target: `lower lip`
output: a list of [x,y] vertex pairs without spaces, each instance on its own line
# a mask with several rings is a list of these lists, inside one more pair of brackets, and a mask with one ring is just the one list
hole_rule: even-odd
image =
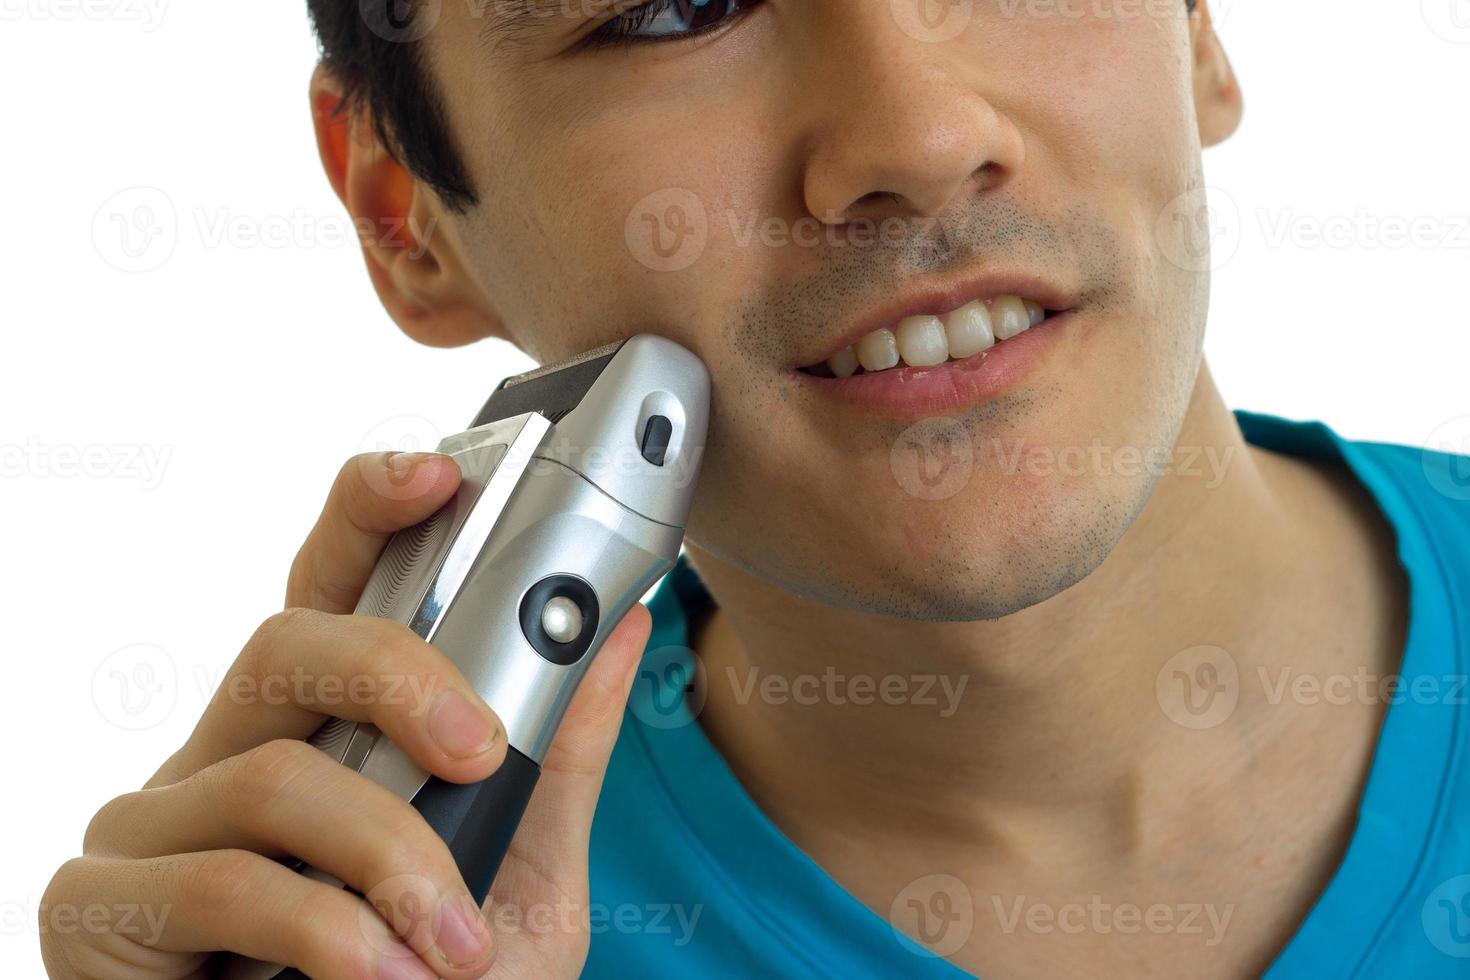
[[962,360],[954,360],[932,367],[908,367],[842,378],[826,378],[795,371],[801,385],[845,401],[861,409],[893,417],[912,420],[951,412],[999,397],[1027,377],[1061,335],[1076,311],[1068,311],[1054,315],[1024,332],[989,349]]

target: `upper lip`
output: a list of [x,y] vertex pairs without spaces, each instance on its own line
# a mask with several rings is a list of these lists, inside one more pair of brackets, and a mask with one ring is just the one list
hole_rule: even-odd
[[885,328],[892,329],[904,318],[921,315],[941,316],[974,300],[1006,295],[1015,295],[1037,302],[1050,313],[1066,312],[1079,302],[1076,293],[1038,273],[1017,272],[994,272],[944,280],[914,280],[896,296],[882,302],[860,321],[847,328],[824,352],[813,352],[809,358],[799,362],[799,367],[810,367],[821,363],[874,331]]

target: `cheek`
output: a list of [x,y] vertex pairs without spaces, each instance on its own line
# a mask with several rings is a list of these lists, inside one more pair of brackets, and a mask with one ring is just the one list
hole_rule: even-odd
[[1144,17],[1113,19],[1084,18],[1026,30],[1007,66],[1017,122],[1028,135],[1028,169],[1076,190],[1107,196],[1133,198],[1141,205],[1155,207],[1188,187],[1199,147],[1194,113],[1186,29],[1182,21]]
[[778,154],[760,143],[760,123],[728,108],[691,117],[647,110],[574,130],[555,140],[555,152],[509,166],[502,175],[523,171],[525,191],[494,223],[510,231],[513,239],[493,248],[511,262],[532,254],[539,269],[521,266],[512,276],[501,276],[499,296],[522,293],[527,275],[546,279],[545,266],[554,269],[557,295],[526,296],[525,315],[541,316],[551,299],[570,325],[581,324],[601,338],[620,331],[653,330],[682,341],[703,354],[695,326],[730,308],[753,279],[738,268],[758,250],[739,247],[737,231],[755,215],[752,194],[771,176],[761,174],[762,164]]

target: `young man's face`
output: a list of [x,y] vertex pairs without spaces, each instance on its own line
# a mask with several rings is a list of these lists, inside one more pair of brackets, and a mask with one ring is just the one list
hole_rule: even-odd
[[[512,341],[545,362],[642,330],[675,338],[706,361],[714,381],[714,417],[689,541],[782,588],[830,604],[928,620],[997,617],[1039,601],[1082,578],[1107,555],[1147,498],[1154,479],[1128,455],[1173,445],[1198,371],[1208,288],[1198,236],[1201,137],[1215,139],[1195,91],[1220,83],[1229,68],[1198,66],[1198,21],[1156,0],[1079,3],[1012,0],[775,0],[741,3],[671,1],[629,26],[643,34],[678,32],[687,12],[716,28],[700,36],[619,46],[588,43],[618,15],[603,1],[553,3],[513,29],[503,25],[514,3],[446,4],[425,51],[481,205],[452,220],[464,263]],[[867,331],[1004,293],[1032,298],[1060,314],[963,368],[842,380],[803,373]],[[1029,454],[1040,447],[1059,453],[1055,466]],[[1102,451],[1121,464],[1089,463]]]

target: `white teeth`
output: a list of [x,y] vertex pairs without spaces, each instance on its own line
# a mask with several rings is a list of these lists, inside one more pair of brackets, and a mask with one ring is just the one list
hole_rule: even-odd
[[1008,293],[988,301],[974,300],[942,316],[918,315],[906,318],[897,325],[896,330],[879,329],[833,355],[825,363],[834,378],[849,378],[861,368],[869,373],[891,369],[902,363],[914,367],[933,367],[952,359],[969,358],[1018,335],[1047,319],[1046,310],[1038,302]]
[[852,346],[848,346],[834,355],[826,362],[828,367],[836,377],[841,378],[849,377],[856,372],[859,366],[858,355]]
[[1013,295],[1005,295],[994,298],[991,310],[995,339],[1002,341],[1010,339],[1029,329],[1031,325],[1030,316],[1022,299]]
[[896,339],[898,351],[905,363],[915,367],[928,367],[942,364],[949,359],[950,355],[944,324],[938,317],[925,315],[906,318],[899,324]]
[[863,337],[856,346],[856,351],[861,367],[870,372],[885,370],[896,366],[899,360],[898,348],[894,334],[886,329],[879,329]]
[[948,314],[944,318],[949,353],[952,358],[966,358],[989,348],[995,343],[990,312],[982,301],[975,300]]

